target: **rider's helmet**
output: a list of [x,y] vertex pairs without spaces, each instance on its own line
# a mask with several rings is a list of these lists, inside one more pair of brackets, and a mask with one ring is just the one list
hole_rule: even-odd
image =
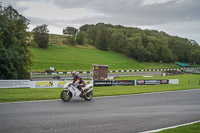
[[74,77],[77,73],[78,72],[74,71],[72,73],[72,77]]

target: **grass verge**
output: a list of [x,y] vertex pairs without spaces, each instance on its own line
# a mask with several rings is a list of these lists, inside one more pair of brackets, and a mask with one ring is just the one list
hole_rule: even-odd
[[199,133],[200,129],[200,121],[199,123],[191,124],[192,125],[183,126],[175,128],[165,130],[158,132],[155,133]]
[[[198,85],[198,79],[200,79],[200,75],[186,74],[182,75],[172,76],[161,77],[163,76],[144,77],[142,76],[133,76],[121,77],[117,79],[120,80],[125,80],[146,79],[179,79],[179,84],[177,85],[170,84],[164,85],[151,85],[131,86],[120,86],[100,87],[94,87],[94,96],[97,97],[102,96],[123,95],[133,94],[146,93],[156,92],[171,91],[181,90],[194,89],[200,88],[200,85]],[[43,100],[60,99],[60,94],[63,89],[64,88],[45,88],[31,89],[25,88],[27,89],[0,89],[0,102],[9,102],[26,101]],[[188,84],[188,80],[192,80],[197,82],[193,82],[193,84]]]
[[[164,76],[154,76],[150,77],[138,76],[131,76],[121,77],[116,80],[126,80],[147,79],[145,80],[152,79],[179,79],[179,84],[175,84],[159,85],[149,85],[131,86],[120,86],[102,87],[96,87],[94,91],[94,94],[98,96],[118,95],[134,94],[145,93],[158,92],[169,91],[184,90],[191,89],[195,89],[200,88],[200,85],[198,85],[198,80],[196,79],[200,79],[200,75],[186,74],[183,75],[171,76],[162,77]],[[188,80],[197,81],[192,83],[194,84],[188,84]]]

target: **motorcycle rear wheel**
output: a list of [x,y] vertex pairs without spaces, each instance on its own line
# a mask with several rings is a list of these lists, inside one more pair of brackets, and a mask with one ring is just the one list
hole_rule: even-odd
[[72,97],[72,93],[71,92],[67,90],[63,90],[61,93],[61,99],[65,102],[71,101],[70,100]]
[[91,91],[87,93],[87,91],[90,89],[86,89],[85,91],[85,95],[84,98],[86,101],[90,101],[93,97],[93,92]]

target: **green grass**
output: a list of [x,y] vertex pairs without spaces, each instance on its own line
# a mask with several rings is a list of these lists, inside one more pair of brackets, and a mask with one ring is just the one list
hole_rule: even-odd
[[16,88],[18,89],[0,89],[0,102],[9,102],[26,101],[31,101],[40,100],[44,100],[59,99],[60,96],[60,92],[64,89],[60,88],[44,88],[36,89],[24,88],[20,89]]
[[166,130],[164,130],[156,133],[199,133],[200,131],[200,121],[199,123],[191,124],[192,125],[183,126],[179,127]]
[[[142,93],[159,92],[168,91],[183,90],[200,88],[200,85],[198,85],[198,80],[196,79],[200,79],[200,75],[186,74],[185,75],[169,76],[164,77],[162,76],[145,77],[141,76],[133,76],[121,77],[116,80],[124,80],[149,79],[179,79],[179,84],[175,84],[159,85],[149,85],[131,86],[119,86],[101,87],[96,87],[94,91],[95,95],[102,96],[117,95],[136,94]],[[196,84],[190,85],[188,85],[188,80],[191,80],[196,81]]]
[[177,65],[164,63],[163,64],[155,63],[138,62],[132,59],[115,52],[109,51],[105,51],[99,50],[93,47],[88,45],[86,46],[79,46],[74,47],[66,45],[59,45],[55,44],[53,45],[49,45],[48,49],[34,48],[32,48],[32,52],[34,56],[35,57],[31,60],[33,61],[33,66],[31,67],[31,71],[36,71],[43,72],[50,67],[54,67],[59,71],[74,71],[72,70],[81,71],[87,71],[92,69],[92,64],[98,64],[109,65],[109,70],[117,70],[142,69],[163,68],[174,68],[178,67]]
[[[188,85],[188,80],[195,80],[200,79],[200,75],[196,75],[186,74],[187,75],[172,76],[160,77],[162,76],[157,76],[149,78],[146,78],[142,76],[138,76],[120,77],[119,80],[125,80],[144,79],[179,79],[179,84],[177,85],[171,85],[173,84],[165,85],[151,85],[131,86],[121,86],[101,87],[95,87],[93,91],[95,97],[103,96],[122,95],[134,94],[145,93],[155,92],[170,91],[182,90],[191,89],[195,89],[200,88],[200,85]],[[7,102],[26,101],[41,100],[60,99],[60,94],[62,90],[62,88],[40,88],[42,89],[36,88],[38,89],[0,89],[0,102]]]

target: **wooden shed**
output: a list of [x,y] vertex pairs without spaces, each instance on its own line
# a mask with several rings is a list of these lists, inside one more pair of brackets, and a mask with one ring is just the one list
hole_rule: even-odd
[[91,64],[93,65],[92,72],[92,79],[95,80],[106,80],[108,76],[108,65],[103,65],[95,64]]

